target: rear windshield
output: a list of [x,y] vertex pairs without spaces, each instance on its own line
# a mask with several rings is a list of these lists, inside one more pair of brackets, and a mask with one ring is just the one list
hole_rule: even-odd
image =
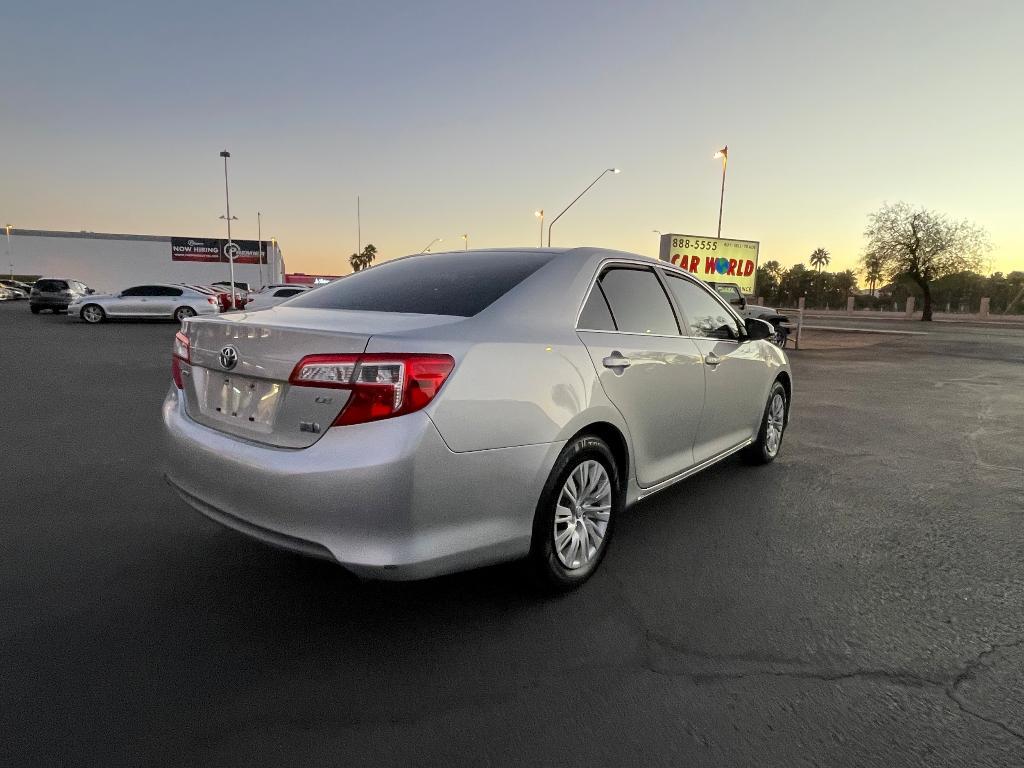
[[36,282],[33,286],[41,292],[55,292],[69,289],[68,282],[61,280],[42,279]]
[[468,317],[477,314],[552,259],[550,253],[521,253],[507,254],[453,253],[417,257],[409,257],[367,269],[289,300],[288,307],[300,307],[459,316]]

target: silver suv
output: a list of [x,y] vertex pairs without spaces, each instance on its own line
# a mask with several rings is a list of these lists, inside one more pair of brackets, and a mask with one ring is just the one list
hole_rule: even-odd
[[31,313],[37,314],[44,309],[48,309],[55,313],[66,313],[70,303],[77,298],[92,294],[94,292],[84,284],[75,280],[63,278],[40,278],[33,286],[29,297]]

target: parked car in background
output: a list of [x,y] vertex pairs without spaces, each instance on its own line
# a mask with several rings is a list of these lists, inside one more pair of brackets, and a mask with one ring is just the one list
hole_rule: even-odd
[[13,297],[19,299],[23,298],[27,299],[29,297],[31,290],[31,285],[28,284],[21,281],[10,279],[0,279],[0,285],[13,291],[20,295]]
[[[232,290],[230,281],[221,281],[210,284],[209,288],[219,293],[220,311],[228,311],[232,309]],[[236,281],[234,293],[235,309],[241,309],[245,307],[250,300],[249,283]]]
[[5,300],[24,300],[29,299],[30,289],[0,283],[0,288],[4,293]]
[[270,287],[253,295],[245,308],[248,311],[268,308],[279,304],[287,299],[302,293],[308,292],[310,288],[306,286],[298,285],[289,285],[281,287]]
[[458,252],[400,258],[297,296],[265,311],[188,319],[172,344],[172,385],[163,406],[167,480],[188,504],[218,523],[280,547],[336,561],[357,574],[388,579],[415,579],[521,557],[528,558],[540,579],[558,590],[579,586],[600,566],[618,517],[632,504],[739,452],[751,463],[769,464],[778,455],[788,420],[792,382],[786,353],[768,342],[772,326],[755,318],[744,320],[709,287],[670,264],[635,255],[590,248]]
[[18,298],[15,294],[16,292],[12,289],[7,288],[6,286],[0,285],[0,301],[14,300]]
[[164,284],[153,283],[128,288],[118,293],[77,297],[68,307],[68,313],[94,325],[108,319],[118,319],[122,318],[182,320],[199,315],[216,315],[219,310],[219,303],[215,294],[207,289],[178,284]]
[[716,282],[708,281],[706,282],[743,317],[760,319],[772,325],[773,331],[771,342],[780,348],[784,348],[789,334],[788,317],[781,314],[773,308],[749,303],[735,283]]
[[33,284],[29,297],[29,305],[32,313],[36,314],[45,309],[58,313],[66,312],[69,305],[75,300],[89,295],[94,292],[80,281],[64,278],[40,278]]

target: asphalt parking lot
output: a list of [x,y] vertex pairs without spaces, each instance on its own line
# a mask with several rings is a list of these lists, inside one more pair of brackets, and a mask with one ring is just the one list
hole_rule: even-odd
[[172,494],[159,477],[159,405],[168,386],[173,324],[77,324],[10,303],[0,305],[3,510],[0,527],[0,765],[708,765],[1023,765],[1024,761],[1024,328],[930,324],[927,336],[894,336],[870,347],[793,353],[796,403],[780,460],[754,469],[732,460],[650,499],[622,519],[602,570],[580,591],[552,600],[523,589],[517,566],[502,566],[420,583],[359,582],[332,565],[269,549],[206,521]]

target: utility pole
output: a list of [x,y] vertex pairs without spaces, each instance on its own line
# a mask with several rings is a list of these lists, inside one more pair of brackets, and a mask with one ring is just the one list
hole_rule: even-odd
[[14,269],[11,245],[10,234],[13,225],[9,224],[5,226],[6,232],[7,254],[10,270],[10,279],[13,280],[13,267]]
[[263,263],[263,252],[261,234],[261,212],[257,211],[258,231],[258,241],[259,260],[258,262],[260,286],[261,290],[264,284],[262,267]]
[[226,220],[227,224],[227,244],[225,248],[225,253],[228,257],[230,266],[230,277],[232,301],[232,309],[237,309],[237,293],[235,283],[235,274],[234,265],[236,252],[231,235],[231,220],[237,220],[237,217],[232,217],[230,211],[229,191],[228,182],[228,165],[227,161],[231,154],[226,150],[222,150],[219,155],[224,159],[224,167],[226,210],[226,215],[219,218]]

